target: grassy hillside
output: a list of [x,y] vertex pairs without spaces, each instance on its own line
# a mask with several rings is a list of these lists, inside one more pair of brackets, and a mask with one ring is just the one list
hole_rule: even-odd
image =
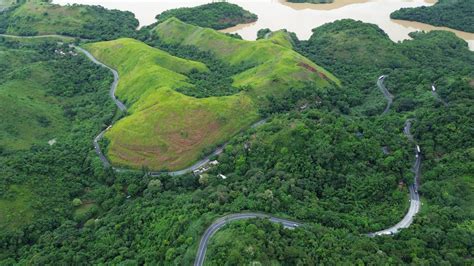
[[48,83],[51,73],[47,70],[47,66],[37,59],[32,60],[32,56],[37,56],[29,50],[13,49],[0,45],[0,103],[1,101],[0,110],[2,117],[0,124],[0,151],[9,151],[28,148],[33,144],[46,143],[57,136],[59,132],[64,130],[66,121],[64,117],[59,99],[48,95]]
[[121,78],[116,95],[130,106],[130,115],[116,124],[105,136],[110,140],[108,155],[114,164],[132,167],[146,166],[153,169],[181,169],[191,164],[213,147],[226,141],[229,137],[246,128],[258,119],[259,106],[270,96],[277,97],[291,87],[300,87],[307,83],[312,83],[321,89],[339,81],[331,74],[289,48],[275,43],[275,40],[263,40],[256,42],[244,41],[229,37],[216,31],[187,24],[173,18],[158,25],[155,32],[165,42],[194,46],[203,51],[208,51],[216,55],[218,59],[231,65],[250,65],[251,67],[233,76],[233,86],[246,89],[234,95],[219,97],[195,98],[176,92],[183,86],[200,89],[189,83],[186,75],[193,71],[207,71],[206,66],[200,63],[179,58],[131,39],[122,39],[114,41],[91,44],[84,46],[101,60],[118,70]]
[[118,122],[105,136],[110,139],[109,156],[113,162],[120,165],[138,167],[143,165],[155,169],[180,169],[198,159],[205,148],[224,142],[231,136],[249,125],[257,119],[256,108],[248,96],[244,95],[236,95],[224,97],[211,97],[198,99],[184,95],[174,90],[183,85],[192,86],[186,83],[187,77],[184,75],[194,69],[207,72],[206,66],[201,63],[181,59],[132,39],[120,39],[115,41],[90,44],[86,46],[94,55],[119,71],[121,79],[117,91],[117,96],[126,102],[129,107],[130,115]]
[[216,2],[189,8],[180,8],[168,10],[155,17],[161,22],[173,17],[175,17],[186,23],[203,27],[212,28],[218,30],[228,28],[239,24],[255,22],[258,16],[246,10],[237,5],[225,2]]
[[247,85],[254,89],[249,92],[255,96],[278,92],[289,86],[293,85],[295,81],[312,82],[320,86],[325,86],[333,82],[338,84],[339,82],[333,75],[304,57],[294,51],[290,48],[277,44],[270,40],[249,41],[232,38],[211,29],[203,28],[187,24],[180,21],[178,19],[172,18],[162,23],[158,24],[153,33],[164,43],[194,46],[203,51],[207,51],[212,53],[218,58],[232,65],[242,64],[255,66],[234,77],[235,83],[240,86]]
[[82,5],[62,6],[49,3],[38,0],[30,0],[13,9],[7,11],[0,16],[0,33],[5,33],[15,35],[29,35],[62,34],[77,37],[92,39],[113,39],[122,36],[133,36],[138,25],[138,21],[134,17],[133,13],[114,10],[108,10],[99,6],[88,6]]
[[434,25],[437,26],[443,26],[468,32],[474,32],[474,1],[470,0],[440,0],[435,5],[427,7],[425,6],[414,8],[403,8],[394,12],[389,16],[393,19],[398,19],[416,21]]

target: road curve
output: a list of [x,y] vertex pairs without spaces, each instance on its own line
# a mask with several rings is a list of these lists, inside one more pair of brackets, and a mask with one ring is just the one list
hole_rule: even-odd
[[382,114],[383,115],[389,112],[391,106],[393,102],[393,96],[384,85],[384,81],[387,76],[385,75],[383,75],[379,77],[377,81],[377,85],[378,87],[382,92],[387,101],[387,104],[385,109]]
[[[231,214],[218,219],[207,228],[200,240],[194,264],[194,266],[202,266],[204,263],[206,252],[210,238],[220,229],[230,222],[237,220],[260,218],[265,218],[272,222],[284,224],[283,225],[287,228],[293,229],[302,225],[303,224],[288,220],[275,217],[269,214],[255,213],[239,213],[235,214]],[[384,235],[392,235],[398,233],[400,229],[407,228],[411,225],[416,215],[420,210],[421,204],[418,192],[421,174],[421,161],[422,159],[420,147],[416,144],[415,149],[414,180],[413,184],[409,186],[410,206],[407,213],[401,221],[389,228],[376,232],[368,233],[367,236],[372,237]],[[388,92],[383,84],[385,76],[381,76],[377,82],[377,84],[384,93],[388,102],[387,107],[382,114],[386,114],[389,110],[394,97]],[[407,119],[404,126],[403,132],[410,142],[415,142],[411,131],[412,119]]]
[[203,235],[200,241],[196,257],[194,264],[196,266],[201,266],[204,262],[208,244],[211,237],[220,229],[230,222],[239,220],[250,219],[256,218],[267,219],[272,222],[282,224],[286,228],[293,229],[297,227],[302,226],[302,224],[297,222],[285,219],[275,217],[267,214],[259,213],[240,213],[238,214],[233,214],[227,215],[218,219],[211,224],[206,230]]

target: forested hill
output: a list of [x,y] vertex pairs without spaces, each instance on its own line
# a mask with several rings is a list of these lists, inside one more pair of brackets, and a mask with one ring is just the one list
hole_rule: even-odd
[[443,26],[467,32],[474,32],[474,0],[440,0],[435,5],[428,7],[424,6],[415,8],[403,8],[394,12],[389,16],[393,19],[398,19],[422,22],[425,23],[437,26]]
[[156,16],[160,23],[174,16],[184,22],[198,26],[216,29],[218,30],[228,28],[238,24],[249,23],[256,21],[258,17],[254,14],[237,5],[225,2],[219,2],[215,3],[212,3],[190,8],[180,8],[168,10]]
[[139,24],[133,13],[127,11],[109,10],[99,6],[74,5],[62,6],[39,0],[31,0],[12,7],[4,12],[0,13],[0,33],[16,35],[35,35],[58,34],[88,39],[103,40],[114,39],[120,37],[133,37]]

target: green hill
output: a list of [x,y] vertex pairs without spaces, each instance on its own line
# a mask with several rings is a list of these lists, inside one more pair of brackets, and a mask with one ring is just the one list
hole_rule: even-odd
[[158,24],[154,31],[155,36],[165,43],[194,46],[203,51],[211,52],[218,58],[232,65],[246,64],[255,66],[234,77],[235,84],[242,86],[245,85],[252,87],[251,94],[258,96],[268,94],[270,89],[271,93],[280,91],[287,87],[293,85],[294,81],[313,82],[321,86],[325,86],[331,83],[339,84],[339,81],[331,74],[325,70],[291,49],[278,44],[271,40],[248,41],[232,38],[211,29],[198,27],[184,23],[174,18],[172,18],[162,23]]
[[246,10],[235,4],[224,2],[216,2],[189,8],[187,7],[168,10],[155,17],[160,21],[158,22],[164,21],[174,16],[184,22],[198,26],[212,28],[218,30],[228,28],[239,24],[255,22],[258,16]]
[[211,148],[228,140],[231,136],[248,127],[259,118],[258,112],[269,96],[277,97],[291,87],[303,87],[306,83],[311,83],[322,89],[339,81],[328,72],[287,47],[276,44],[271,40],[263,40],[255,42],[238,40],[212,30],[190,25],[173,18],[158,25],[155,31],[163,41],[171,43],[179,42],[186,45],[192,45],[204,51],[211,51],[218,59],[233,65],[244,64],[254,66],[233,76],[233,85],[237,88],[246,88],[237,94],[219,97],[195,98],[180,93],[176,90],[184,86],[194,87],[186,76],[193,71],[207,71],[206,66],[198,62],[181,59],[132,39],[122,39],[114,41],[90,44],[84,46],[102,61],[118,70],[121,78],[117,92],[117,96],[125,101],[129,108],[130,115],[118,122],[105,136],[110,140],[108,155],[114,164],[136,168],[146,166],[155,170],[162,169],[181,169],[191,164]]
[[[236,95],[225,97],[212,97],[198,99],[184,95],[175,91],[179,86],[187,85],[185,74],[194,69],[206,71],[206,66],[201,63],[181,59],[132,39],[119,39],[119,40],[86,45],[87,49],[100,59],[119,71],[121,79],[116,93],[118,97],[125,100],[129,108],[130,115],[118,122],[106,135],[110,142],[108,155],[114,164],[136,167],[144,165],[154,169],[178,169],[185,166],[198,159],[200,153],[207,147],[221,143],[243,128],[247,127],[258,118],[256,108],[248,97],[244,95]],[[241,113],[240,110],[249,110]]]
[[82,5],[62,6],[37,0],[30,0],[20,5],[5,12],[0,15],[0,33],[5,33],[15,35],[34,35],[59,34],[90,39],[112,39],[127,36],[133,36],[138,25],[138,20],[135,19],[133,13],[115,10],[108,10],[100,6],[90,6]]

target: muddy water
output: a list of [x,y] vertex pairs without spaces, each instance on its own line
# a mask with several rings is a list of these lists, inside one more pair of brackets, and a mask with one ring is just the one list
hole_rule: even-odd
[[[300,39],[309,39],[312,29],[326,23],[345,18],[350,18],[376,24],[386,32],[393,41],[400,41],[409,38],[408,33],[413,31],[422,30],[428,31],[442,29],[451,31],[468,42],[471,50],[474,50],[474,34],[462,32],[440,27],[436,27],[421,23],[395,20],[390,20],[389,14],[402,7],[414,7],[432,5],[437,1],[431,0],[336,0],[330,4],[300,4],[288,3],[283,0],[232,0],[228,1],[237,4],[259,16],[258,22],[242,25],[225,30],[225,32],[237,32],[245,39],[251,40],[256,38],[256,33],[259,29],[268,28],[275,30],[285,28],[297,34]],[[132,11],[143,26],[155,22],[154,16],[168,9],[187,6],[189,7],[211,2],[207,0],[54,0],[53,3],[64,4],[71,4],[75,3],[101,5],[105,7]]]

